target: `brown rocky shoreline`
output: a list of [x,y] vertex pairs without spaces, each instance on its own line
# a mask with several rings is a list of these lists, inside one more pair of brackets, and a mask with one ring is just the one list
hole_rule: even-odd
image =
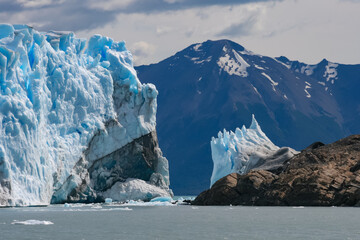
[[232,173],[217,181],[210,189],[203,192],[191,203],[194,205],[230,205],[285,206],[360,206],[360,135],[352,135],[331,144],[314,143],[287,161],[279,168],[270,172],[265,170],[253,170],[243,176],[236,173]]

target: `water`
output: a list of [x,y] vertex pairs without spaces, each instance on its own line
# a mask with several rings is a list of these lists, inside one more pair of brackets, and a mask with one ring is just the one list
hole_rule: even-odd
[[[207,207],[164,204],[171,206],[103,205],[70,205],[65,208],[63,204],[46,207],[28,208],[6,208],[0,209],[0,240],[21,239],[82,239],[86,240],[97,239],[225,239],[354,239],[360,239],[360,208],[310,207],[301,208],[285,207]],[[36,220],[31,223],[25,220]],[[34,225],[22,225],[24,224],[36,224]]]

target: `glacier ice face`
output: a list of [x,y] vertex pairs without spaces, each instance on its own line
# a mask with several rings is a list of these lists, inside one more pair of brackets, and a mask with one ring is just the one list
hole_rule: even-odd
[[298,152],[288,147],[280,148],[272,143],[270,139],[265,134],[260,127],[253,114],[252,116],[252,122],[248,130],[244,125],[241,129],[236,128],[235,133],[231,131],[229,132],[224,129],[224,131],[218,133],[218,138],[213,137],[211,141],[211,150],[214,167],[211,178],[211,186],[219,179],[229,174],[234,173],[244,174],[248,172],[252,169],[264,169],[266,170],[273,169],[280,166],[285,160],[289,159]]
[[[0,180],[0,205],[23,205],[48,204],[54,191],[60,189],[69,176],[80,179],[73,168],[80,159],[90,164],[142,136],[155,131],[157,106],[156,99],[158,92],[153,84],[141,84],[133,67],[131,54],[126,48],[124,42],[116,42],[109,38],[98,35],[93,36],[88,40],[76,38],[73,33],[55,32],[41,33],[25,25],[15,25],[1,24],[0,29]],[[163,166],[158,166],[164,176],[167,186],[169,185],[167,159]],[[69,183],[69,191],[74,187]],[[115,124],[109,126],[109,121]],[[83,155],[86,149],[87,155]]]

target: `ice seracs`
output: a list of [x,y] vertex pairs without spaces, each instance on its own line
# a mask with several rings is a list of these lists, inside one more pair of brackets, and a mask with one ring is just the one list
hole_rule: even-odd
[[211,141],[211,148],[212,158],[214,166],[211,178],[211,186],[219,179],[231,173],[245,174],[251,169],[256,168],[267,169],[267,170],[275,168],[279,166],[287,159],[291,158],[296,152],[296,151],[290,148],[280,148],[274,144],[270,140],[261,129],[253,114],[252,117],[252,122],[248,130],[244,125],[241,129],[236,128],[235,132],[223,130],[223,132],[219,132],[217,138],[213,137]]
[[[141,137],[155,132],[157,103],[156,99],[158,92],[153,84],[141,84],[133,67],[132,56],[125,46],[125,42],[115,42],[111,38],[95,35],[88,40],[76,38],[73,33],[55,32],[41,33],[25,25],[14,25],[2,24],[0,28],[0,193],[0,205],[28,205],[49,204],[54,192],[62,189],[64,194],[69,193],[80,184],[89,169],[97,161]],[[163,177],[164,188],[169,185],[167,159],[160,161],[156,169],[152,167],[153,171]],[[157,156],[161,156],[161,151],[157,148]]]

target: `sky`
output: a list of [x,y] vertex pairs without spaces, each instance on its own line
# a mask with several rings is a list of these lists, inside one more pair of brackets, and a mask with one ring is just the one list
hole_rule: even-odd
[[360,64],[360,0],[208,0],[33,0],[0,0],[0,23],[27,24],[40,31],[74,31],[77,37],[88,38],[95,34],[101,34],[112,38],[116,41],[124,40],[128,49],[133,53],[135,65],[156,63],[170,56],[192,44],[208,40],[229,39],[256,53],[272,57],[285,56],[292,60],[297,60],[310,64],[318,63],[324,58],[334,62],[349,64]]

